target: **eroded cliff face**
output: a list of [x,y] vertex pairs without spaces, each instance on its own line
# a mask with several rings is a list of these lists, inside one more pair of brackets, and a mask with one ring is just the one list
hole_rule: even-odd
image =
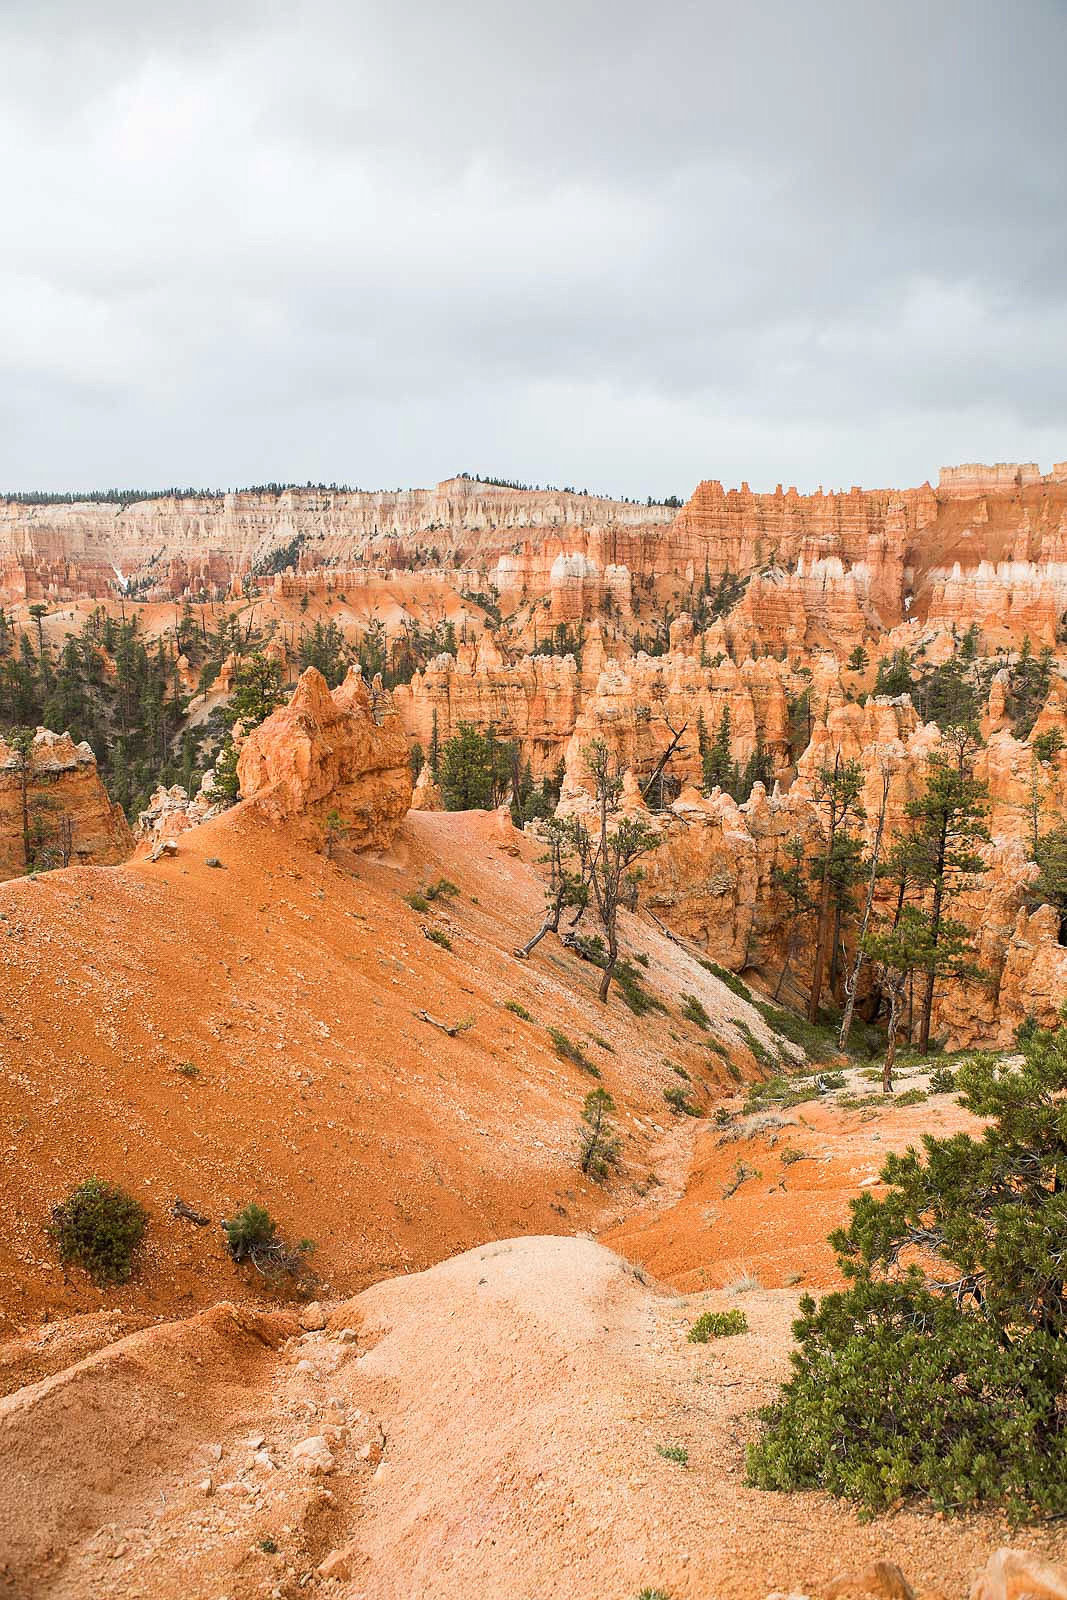
[[[809,859],[821,846],[821,820],[815,797],[818,771],[839,752],[844,760],[859,760],[865,773],[863,839],[870,850],[881,804],[883,770],[890,778],[882,859],[906,827],[906,804],[922,792],[928,759],[943,743],[938,727],[920,722],[908,696],[837,705],[815,726],[810,744],[799,762],[796,780],[785,793],[756,785],[749,800],[740,806],[716,789],[709,798],[687,788],[660,819],[663,843],[645,862],[644,902],[674,929],[701,946],[724,967],[757,975],[767,989],[781,988],[782,999],[800,1002],[807,993],[814,951],[814,919],[791,920],[791,903],[776,874],[788,865],[787,843],[799,838]],[[1051,906],[1032,907],[1031,887],[1038,871],[1029,854],[1034,824],[1042,831],[1059,823],[1067,806],[1067,752],[1035,767],[1032,749],[1001,730],[975,757],[975,776],[989,784],[989,843],[980,849],[986,868],[950,910],[971,932],[980,980],[945,979],[937,984],[932,1029],[953,1048],[1012,1044],[1016,1027],[1028,1017],[1050,1026],[1067,998],[1067,947],[1059,942],[1060,917]],[[1059,726],[1067,741],[1062,694],[1055,692],[1042,714],[1046,726]],[[895,886],[886,882],[875,895],[875,918],[891,918]],[[850,961],[855,949],[855,928],[846,931],[842,961]]]
[[61,598],[117,592],[122,579],[134,579],[166,595],[225,589],[235,577],[266,567],[279,550],[290,554],[292,565],[351,567],[357,563],[388,569],[433,550],[460,565],[492,564],[527,529],[666,526],[674,511],[563,491],[521,491],[455,478],[428,489],[373,493],[302,489],[273,494],[254,492],[136,501],[128,505],[87,503],[40,505],[0,502],[0,558],[4,600]]
[[743,611],[766,645],[801,647],[822,641],[844,649],[909,618],[986,621],[1047,635],[1067,605],[1067,471],[1062,463],[1043,476],[1033,464],[943,468],[937,487],[803,495],[792,489],[763,494],[702,481],[682,511],[563,491],[517,491],[458,477],[428,488],[388,493],[308,489],[159,499],[120,504],[0,505],[0,599],[7,603],[117,594],[127,580],[155,598],[224,594],[235,585],[272,589],[279,565],[305,575],[323,569],[356,588],[360,573],[393,574],[414,564],[496,588],[506,615],[543,600],[543,626],[603,615],[628,618],[640,597],[679,598],[730,573],[751,580]]
[[121,808],[111,803],[98,773],[96,759],[87,743],[74,744],[69,734],[57,734],[44,728],[38,729],[24,757],[11,743],[0,739],[0,880],[18,876],[31,869],[45,870],[68,865],[114,865],[128,859],[135,843]]
[[241,748],[237,769],[241,796],[274,822],[290,822],[312,837],[330,827],[350,850],[388,847],[411,801],[412,783],[407,740],[398,717],[387,704],[379,686],[369,689],[356,668],[332,694],[320,672],[310,667],[301,676],[292,699],[247,736]]

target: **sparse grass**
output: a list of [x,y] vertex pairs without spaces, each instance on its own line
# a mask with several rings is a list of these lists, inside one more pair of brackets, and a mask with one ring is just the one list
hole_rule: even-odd
[[509,998],[504,1004],[504,1008],[522,1020],[533,1023],[534,1019],[529,1011],[519,1002]]
[[761,1280],[754,1274],[745,1271],[725,1286],[725,1292],[737,1295],[757,1291],[762,1288]]
[[200,1075],[200,1069],[197,1065],[190,1061],[184,1061],[176,1065],[174,1070],[180,1075],[188,1079],[197,1079]]
[[678,1076],[686,1082],[691,1082],[691,1076],[685,1067],[669,1059],[665,1059],[664,1064]]
[[723,1105],[716,1108],[714,1119],[715,1123],[718,1128],[723,1129],[731,1127],[733,1119],[731,1114]]
[[818,1061],[835,1059],[839,1054],[836,1042],[836,1034],[832,1028],[823,1024],[813,1024],[797,1014],[766,1001],[753,999],[754,1006],[774,1033],[801,1048],[810,1059]]
[[748,1331],[747,1317],[742,1310],[736,1308],[723,1312],[706,1312],[700,1315],[690,1329],[687,1337],[689,1342],[704,1344],[716,1338],[741,1334]]
[[608,1041],[602,1037],[596,1034],[589,1034],[590,1042],[609,1053],[614,1055],[616,1052],[614,1046]]
[[697,996],[683,993],[680,1006],[681,1016],[705,1031],[710,1028],[711,1020],[703,1004]]
[[688,1467],[689,1455],[687,1448],[678,1444],[657,1444],[656,1448],[657,1452],[662,1458],[684,1467]]
[[672,1600],[666,1591],[656,1588],[645,1587],[640,1592],[635,1600]]
[[751,992],[746,984],[736,975],[712,961],[704,958],[698,958],[699,964],[702,968],[717,978],[736,995],[744,1000],[751,1000]]
[[744,1020],[735,1018],[730,1021],[751,1052],[758,1064],[767,1070],[774,1071],[778,1070],[780,1066],[780,1059],[764,1046]]
[[431,942],[443,949],[449,951],[453,949],[451,939],[442,929],[423,926],[422,931],[424,936]]
[[785,1276],[784,1281],[785,1286],[794,1286],[803,1281],[805,1274],[801,1271],[792,1271]]
[[730,1077],[734,1082],[739,1083],[743,1081],[743,1074],[739,1064],[730,1059],[726,1059],[725,1064],[727,1072]]
[[423,914],[428,912],[430,908],[429,902],[424,895],[416,891],[404,897],[407,905],[413,910],[418,913]]
[[747,1116],[767,1109],[784,1110],[817,1098],[819,1091],[814,1081],[808,1077],[788,1078],[780,1073],[762,1082],[750,1085],[743,1110]]
[[810,1159],[808,1153],[795,1147],[786,1147],[781,1153],[781,1161],[784,1166],[790,1166],[805,1160]]
[[745,1162],[740,1161],[735,1164],[733,1172],[724,1187],[722,1193],[723,1199],[731,1197],[746,1181],[759,1178],[763,1175],[759,1170],[751,1167]]
[[631,963],[621,960],[615,968],[614,981],[625,1003],[634,1015],[641,1016],[654,1012],[667,1014],[667,1007],[656,997],[652,995],[642,986],[639,975]]
[[600,1070],[585,1054],[580,1044],[572,1040],[561,1030],[554,1026],[549,1026],[547,1030],[557,1054],[560,1058],[568,1061],[594,1077],[601,1077]]
[[759,1136],[768,1135],[774,1136],[783,1128],[796,1126],[796,1119],[785,1116],[774,1110],[760,1110],[744,1116],[743,1120],[734,1122],[728,1115],[721,1137],[718,1142],[720,1146],[736,1142],[746,1141]]
[[698,1117],[700,1113],[698,1109],[691,1104],[682,1088],[678,1086],[670,1086],[664,1092],[664,1100],[676,1114]]

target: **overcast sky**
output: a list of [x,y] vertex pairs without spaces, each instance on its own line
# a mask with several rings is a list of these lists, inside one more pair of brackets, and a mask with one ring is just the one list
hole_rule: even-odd
[[428,483],[463,470],[640,495],[688,494],[702,476],[766,488],[919,483],[946,461],[1067,458],[1067,8],[1062,0],[821,0],[595,0],[541,0],[536,6],[474,0],[253,0],[0,0],[0,488],[243,484],[267,479],[345,481],[367,488]]

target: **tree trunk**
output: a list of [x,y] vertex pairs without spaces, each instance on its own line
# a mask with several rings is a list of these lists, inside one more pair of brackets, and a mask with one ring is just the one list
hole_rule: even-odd
[[838,975],[842,917],[843,913],[843,903],[839,898],[835,904],[829,973],[828,980],[831,996],[833,996]]
[[791,921],[784,964],[779,979],[772,997],[774,1001],[778,1001],[787,976],[789,972],[796,948],[799,920],[799,913],[795,913]]
[[817,936],[811,988],[807,1011],[807,1021],[817,1023],[825,963],[825,952],[830,893],[830,865],[835,830],[832,826],[828,838],[820,895],[817,929]]
[[608,958],[602,976],[597,998],[602,1005],[607,1003],[611,982],[618,959],[618,951],[617,940],[614,927],[609,930],[608,943]]
[[947,824],[942,827],[938,859],[938,874],[935,880],[933,903],[931,915],[931,963],[927,974],[923,1003],[919,1046],[921,1054],[925,1056],[928,1052],[931,1027],[932,1006],[936,976],[935,967],[943,904],[944,888],[944,866],[947,828]]
[[513,955],[519,959],[526,959],[541,940],[550,932],[558,933],[560,919],[563,907],[564,891],[562,885],[541,927],[525,946],[513,950]]
[[897,1042],[897,1026],[900,1007],[900,998],[901,986],[898,984],[891,987],[890,1016],[887,1035],[887,1047],[882,1079],[882,1093],[888,1094],[893,1092],[892,1071],[895,1058]]
[[[862,942],[867,930],[873,906],[878,865],[886,815],[891,776],[883,766],[883,791],[875,837],[872,848],[870,868],[864,912],[857,938],[856,956],[851,975],[846,981],[845,990],[846,999],[838,1041],[840,1051],[845,1051],[853,1017],[858,981],[864,960]],[[903,884],[901,884],[900,901],[893,927],[899,919],[903,901]]]

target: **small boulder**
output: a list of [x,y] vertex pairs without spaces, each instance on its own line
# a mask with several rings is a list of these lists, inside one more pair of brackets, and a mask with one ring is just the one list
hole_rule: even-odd
[[306,1331],[320,1331],[326,1326],[326,1318],[321,1304],[316,1301],[310,1303],[302,1309],[299,1315],[300,1326]]
[[905,1578],[900,1568],[893,1563],[880,1560],[872,1563],[857,1573],[845,1573],[832,1580],[825,1590],[825,1600],[915,1600],[915,1593]]
[[324,1435],[316,1435],[305,1438],[292,1448],[292,1461],[300,1470],[309,1474],[327,1475],[333,1471],[335,1466],[335,1458]]
[[326,1580],[346,1581],[352,1577],[354,1565],[354,1552],[352,1546],[346,1546],[331,1551],[318,1566],[317,1570],[320,1577]]
[[1023,1596],[1039,1600],[1067,1600],[1067,1565],[1048,1562],[1030,1551],[1002,1547],[992,1555],[971,1589],[971,1600],[1022,1600]]

